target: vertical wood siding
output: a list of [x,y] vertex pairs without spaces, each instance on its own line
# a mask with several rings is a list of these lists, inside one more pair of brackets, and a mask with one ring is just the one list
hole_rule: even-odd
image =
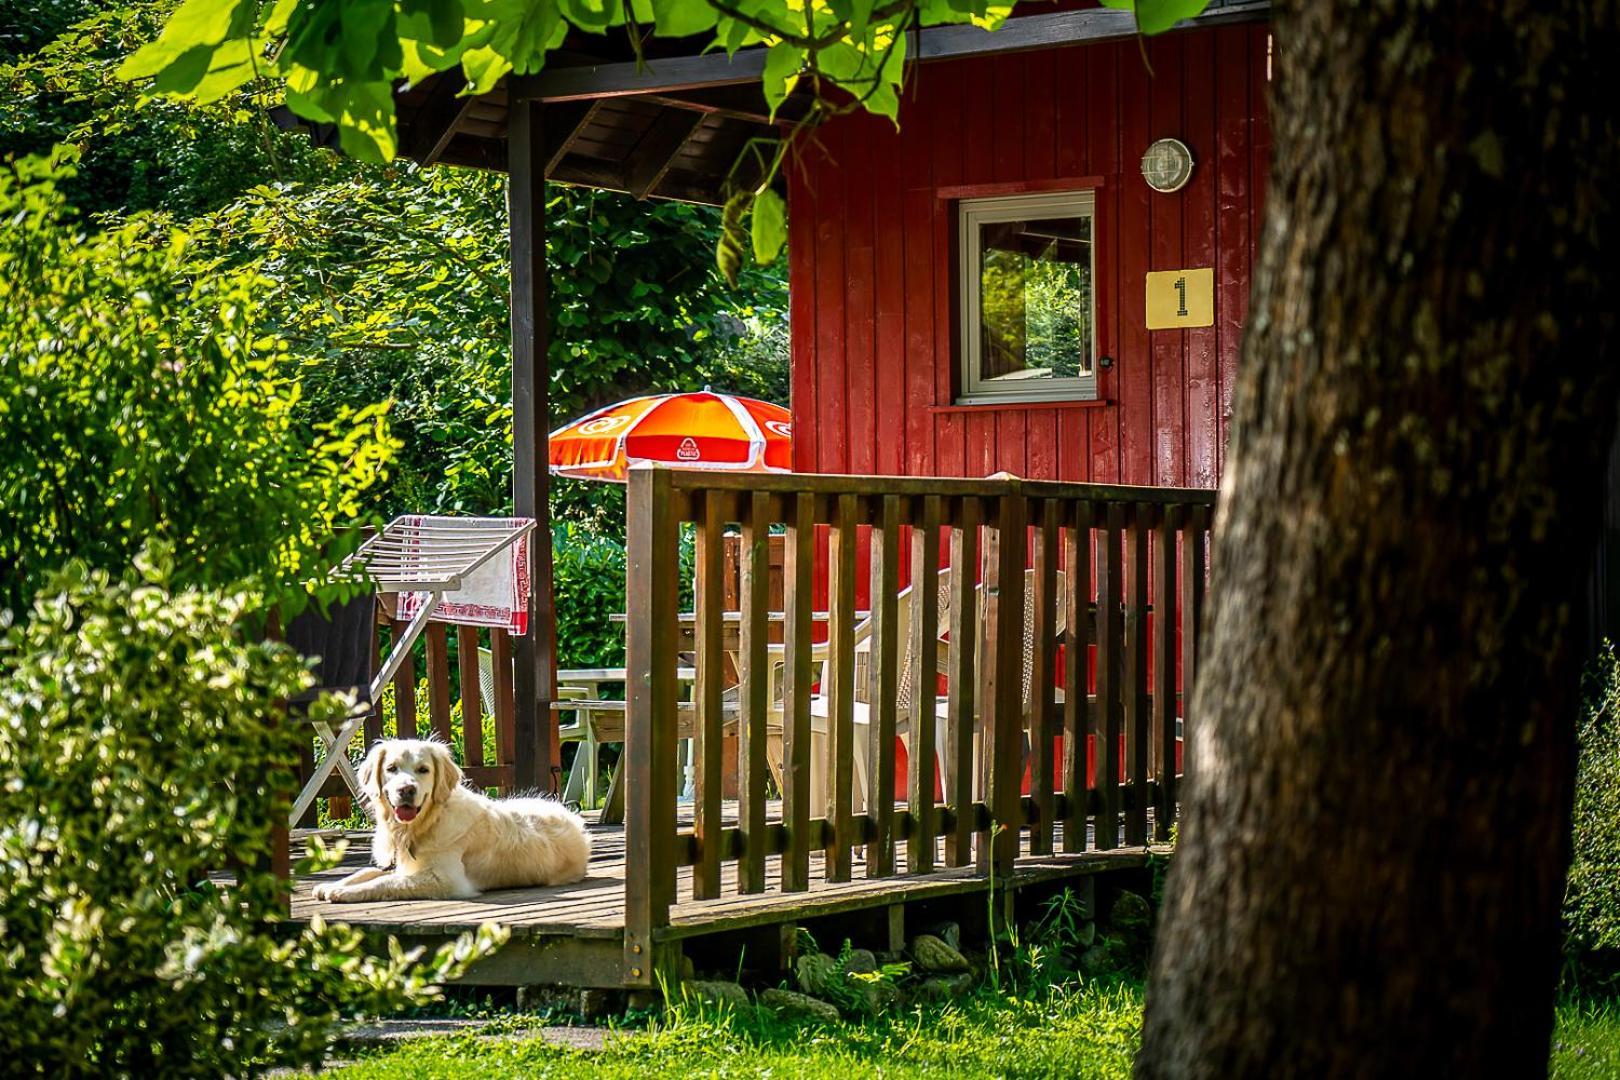
[[[1253,23],[1169,34],[1145,43],[1151,74],[1135,39],[921,65],[902,106],[900,131],[881,119],[858,114],[825,124],[789,171],[795,465],[801,471],[970,476],[1006,471],[1030,478],[1159,485],[1215,486],[1219,481],[1242,325],[1246,312],[1270,142],[1266,118],[1267,26]],[[953,203],[937,194],[944,187],[1096,177],[1097,351],[1116,362],[1098,375],[1101,404],[1078,408],[988,406],[955,411],[956,353]],[[1151,270],[1213,266],[1216,322],[1209,328],[1148,332],[1144,325],[1144,274]],[[1139,174],[1140,155],[1153,140],[1169,135],[1187,142],[1197,163],[1189,185],[1173,195],[1151,193]]]

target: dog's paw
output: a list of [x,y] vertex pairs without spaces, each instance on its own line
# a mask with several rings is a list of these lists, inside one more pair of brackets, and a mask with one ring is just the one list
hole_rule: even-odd
[[338,883],[319,883],[312,888],[312,895],[315,900],[325,902],[336,900],[335,894],[339,888]]

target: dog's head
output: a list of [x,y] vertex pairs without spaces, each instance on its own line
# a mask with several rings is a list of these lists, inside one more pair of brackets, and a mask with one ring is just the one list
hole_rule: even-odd
[[463,773],[454,761],[449,747],[442,743],[424,740],[396,740],[382,740],[374,746],[360,768],[363,783],[380,819],[387,816],[408,825],[428,810],[447,801],[463,781]]

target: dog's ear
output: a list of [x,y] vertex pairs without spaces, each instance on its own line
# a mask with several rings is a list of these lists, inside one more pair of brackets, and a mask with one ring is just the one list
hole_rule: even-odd
[[375,805],[380,805],[384,802],[383,787],[383,773],[385,754],[385,741],[378,740],[372,747],[360,765],[359,774],[364,791],[371,799]]
[[451,747],[440,743],[431,743],[434,760],[434,780],[433,797],[436,802],[446,801],[455,790],[459,788],[464,778],[463,772],[454,760]]

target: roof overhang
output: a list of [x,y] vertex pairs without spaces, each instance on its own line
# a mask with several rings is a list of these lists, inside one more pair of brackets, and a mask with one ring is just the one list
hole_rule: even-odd
[[[551,181],[625,192],[635,196],[714,204],[723,203],[725,183],[750,140],[779,138],[810,109],[805,87],[788,98],[772,120],[759,85],[766,49],[754,48],[731,54],[701,51],[708,41],[651,39],[641,60],[634,57],[623,36],[573,34],[536,76],[509,76],[488,94],[460,97],[466,84],[459,71],[447,72],[396,92],[401,154],[424,165],[440,163],[503,171],[507,168],[507,115],[511,100],[542,101],[546,176]],[[970,26],[943,26],[910,31],[907,54],[911,63],[927,63],[966,56],[1016,52],[1128,38],[1136,33],[1132,12],[1093,7],[1013,16],[995,33]],[[1182,26],[1199,27],[1267,18],[1270,0],[1214,0],[1203,13]]]

